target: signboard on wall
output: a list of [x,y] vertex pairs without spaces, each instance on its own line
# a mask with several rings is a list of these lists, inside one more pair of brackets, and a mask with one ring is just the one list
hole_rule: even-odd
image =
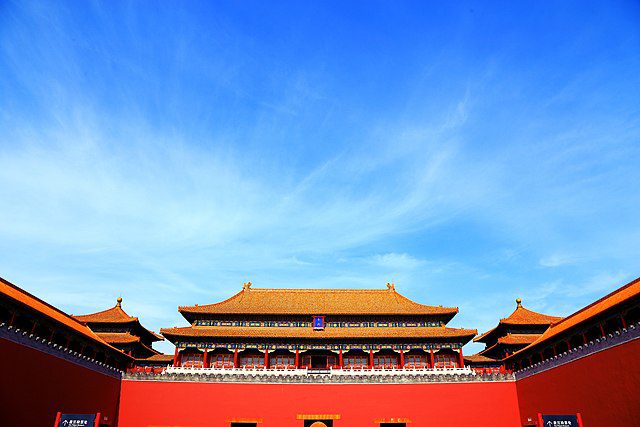
[[542,415],[542,427],[583,427],[577,415]]
[[97,421],[99,418],[99,414],[66,414],[58,413],[56,419],[56,423],[54,427],[93,427],[97,425]]

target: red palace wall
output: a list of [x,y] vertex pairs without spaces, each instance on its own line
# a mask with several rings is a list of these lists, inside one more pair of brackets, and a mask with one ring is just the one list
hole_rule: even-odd
[[106,416],[111,426],[115,426],[120,386],[120,380],[94,371],[31,348],[0,338],[0,420],[0,426],[53,427],[57,411],[69,413],[100,413]]
[[515,383],[507,382],[415,384],[257,384],[137,381],[123,380],[122,385],[122,399],[120,404],[119,427],[136,427],[159,426],[185,427],[230,426],[229,420],[236,418],[252,419],[260,418],[264,421],[258,427],[303,427],[303,421],[295,419],[298,414],[339,414],[341,418],[333,423],[335,427],[377,427],[375,419],[409,418],[414,426],[473,426],[512,427],[518,425],[519,416]]
[[640,338],[626,343],[588,356],[517,381],[518,400],[523,424],[530,418],[535,420],[537,412],[549,414],[570,414],[580,412],[585,427],[640,426],[640,359]]

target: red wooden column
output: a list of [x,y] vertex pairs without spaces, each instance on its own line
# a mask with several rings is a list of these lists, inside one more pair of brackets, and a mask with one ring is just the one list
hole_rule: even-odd
[[584,332],[581,334],[583,339],[583,344],[585,345],[587,344],[587,340],[586,335]]
[[98,412],[94,421],[94,427],[99,427],[101,418],[101,414],[102,413]]
[[175,349],[173,362],[173,366],[176,367],[178,366],[179,351],[177,347]]
[[464,368],[464,361],[462,349],[461,347],[459,350],[459,368]]
[[341,348],[339,351],[339,366],[341,370],[343,367],[343,353]]
[[602,337],[605,337],[606,336],[603,325],[602,323],[599,323],[599,327],[602,335]]
[[435,368],[435,362],[434,353],[433,349],[431,349],[429,355],[430,356],[429,359],[430,368]]
[[404,352],[401,348],[400,353],[400,368],[403,369],[405,364],[404,353]]
[[627,329],[627,324],[622,314],[620,314],[620,317],[619,315],[621,322],[621,323],[624,329]]
[[295,368],[298,369],[300,368],[299,359],[299,349],[296,349],[295,360]]
[[370,349],[369,358],[369,369],[372,369],[374,365],[373,351],[374,350]]
[[265,369],[268,369],[269,367],[269,356],[268,349],[265,348],[264,365]]
[[203,367],[205,368],[209,368],[208,351],[208,349],[204,349],[203,358]]
[[238,349],[237,347],[234,351],[234,368],[238,368],[239,367],[238,358]]

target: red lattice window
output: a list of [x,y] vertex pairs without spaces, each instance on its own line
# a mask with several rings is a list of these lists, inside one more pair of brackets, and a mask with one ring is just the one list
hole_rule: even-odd
[[412,368],[423,368],[428,366],[427,360],[427,356],[425,355],[405,355],[405,367]]
[[343,356],[343,366],[347,368],[353,368],[357,369],[361,368],[368,367],[369,357],[364,355],[359,355],[353,356],[349,355],[347,356]]
[[435,368],[455,368],[457,365],[457,359],[456,355],[447,353],[436,353],[435,356]]
[[181,365],[184,367],[194,367],[199,368],[203,367],[203,355],[199,353],[188,353],[182,355],[181,360]]
[[293,366],[295,363],[295,357],[291,355],[276,355],[272,356],[270,361],[270,365],[274,367],[286,367]]
[[374,358],[374,367],[378,368],[394,368],[398,367],[398,356],[394,355],[375,355]]
[[249,368],[256,367],[264,367],[264,356],[258,355],[248,355],[246,356],[242,356],[240,359],[240,366]]
[[231,354],[212,354],[210,361],[210,365],[215,368],[229,368],[234,366],[233,355]]

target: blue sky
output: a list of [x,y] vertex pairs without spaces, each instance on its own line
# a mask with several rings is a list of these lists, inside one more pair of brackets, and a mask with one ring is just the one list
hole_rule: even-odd
[[486,330],[514,309],[517,296],[531,309],[564,316],[640,275],[640,101],[640,7],[637,2],[379,2],[37,2],[9,0],[0,4],[0,275],[73,314],[112,307],[117,296],[124,297],[124,308],[152,329],[185,324],[176,306],[216,302],[233,294],[249,279],[257,287],[348,287],[381,288],[391,280],[400,292],[422,303],[460,307],[451,325]]

